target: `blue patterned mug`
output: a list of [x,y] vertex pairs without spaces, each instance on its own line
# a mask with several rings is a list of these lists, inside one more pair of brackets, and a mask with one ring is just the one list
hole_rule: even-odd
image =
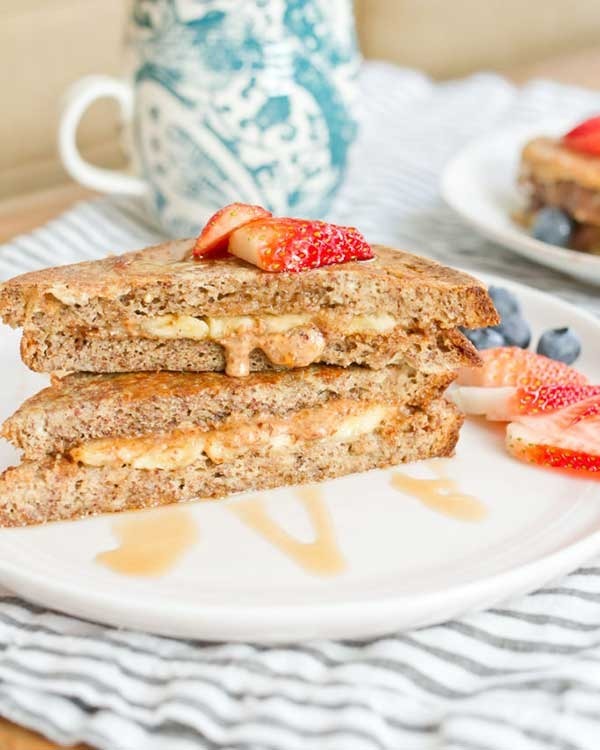
[[[128,82],[100,75],[82,79],[68,92],[59,132],[59,144],[64,166],[77,181],[99,191],[144,196],[149,212],[166,232],[176,237],[195,233],[208,216],[224,204],[237,201],[262,204],[277,214],[316,217],[324,215],[340,184],[357,127],[351,109],[359,61],[351,0],[137,0],[133,7],[128,38],[131,78]],[[76,147],[76,133],[80,118],[91,102],[100,97],[114,97],[120,102],[135,176],[96,167],[83,160]]]

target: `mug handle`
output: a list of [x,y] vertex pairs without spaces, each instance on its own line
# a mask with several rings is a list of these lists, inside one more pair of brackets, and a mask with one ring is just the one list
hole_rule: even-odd
[[77,147],[76,136],[81,117],[92,102],[99,98],[112,97],[118,101],[124,121],[130,120],[133,112],[133,88],[127,83],[118,79],[102,75],[95,75],[82,78],[68,89],[62,111],[58,135],[58,148],[65,169],[76,181],[89,188],[102,192],[110,192],[138,196],[144,195],[148,189],[145,181],[120,171],[107,169],[96,166],[83,159]]

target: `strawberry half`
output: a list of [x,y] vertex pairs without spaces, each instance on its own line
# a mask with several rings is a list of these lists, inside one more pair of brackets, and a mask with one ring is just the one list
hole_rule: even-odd
[[359,231],[354,228],[341,226],[319,221],[285,218],[272,218],[252,222],[235,231],[231,236],[229,242],[229,252],[246,261],[268,272],[297,272],[333,264],[374,258],[373,250]]
[[600,156],[600,116],[596,116],[586,120],[575,127],[563,136],[562,141],[568,148],[591,155]]
[[579,473],[597,475],[600,471],[600,456],[582,451],[576,451],[546,444],[542,442],[543,438],[522,425],[513,422],[507,429],[506,444],[508,451],[515,457],[526,462],[549,468],[559,468]]
[[552,413],[539,416],[524,416],[507,426],[506,444],[510,453],[519,459],[545,466],[566,469],[577,472],[596,474],[600,471],[600,396],[595,395]]
[[572,367],[560,362],[518,347],[498,347],[478,352],[483,362],[481,367],[462,368],[457,379],[457,383],[464,386],[499,387],[511,386],[532,389],[536,389],[543,385],[587,385],[587,378]]
[[226,256],[228,239],[233,232],[246,224],[261,218],[272,217],[271,212],[257,205],[238,203],[232,203],[217,211],[207,222],[197,239],[193,251],[193,257],[198,258],[208,255],[213,258]]
[[512,387],[489,388],[473,386],[464,386],[455,389],[452,394],[453,400],[465,414],[483,416],[492,421],[513,421],[520,417],[551,413],[593,396],[600,396],[600,386],[592,385],[544,385],[536,389]]

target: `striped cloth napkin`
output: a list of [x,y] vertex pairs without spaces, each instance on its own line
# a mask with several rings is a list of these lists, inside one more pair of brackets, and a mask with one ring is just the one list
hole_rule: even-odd
[[[8,594],[0,601],[0,714],[66,744],[85,741],[102,750],[190,750],[224,748],[245,750],[597,750],[600,745],[600,559],[541,590],[496,609],[438,626],[363,642],[318,641],[296,646],[269,647],[177,640],[102,626],[39,608]],[[600,313],[599,292],[542,267],[534,265],[475,235],[442,205],[436,185],[443,165],[464,143],[494,127],[569,113],[575,118],[600,110],[599,95],[540,81],[518,90],[497,76],[481,75],[446,84],[435,84],[416,72],[371,62],[363,68],[362,132],[346,184],[330,219],[359,225],[371,240],[396,244],[463,267],[511,275]],[[81,204],[43,228],[0,248],[0,278],[51,263],[65,263],[141,246],[162,238],[144,222],[138,206],[129,200],[101,199]]]

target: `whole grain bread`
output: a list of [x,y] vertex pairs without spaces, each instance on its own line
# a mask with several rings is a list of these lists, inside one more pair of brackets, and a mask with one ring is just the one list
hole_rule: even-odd
[[390,367],[375,371],[356,366],[345,368],[312,366],[295,370],[255,373],[246,378],[231,378],[219,373],[159,372],[91,375],[79,373],[55,380],[54,384],[27,400],[2,426],[1,435],[23,451],[27,459],[39,458],[50,453],[64,453],[74,446],[98,437],[136,436],[164,432],[191,426],[206,430],[222,427],[232,421],[247,420],[263,415],[282,417],[301,409],[314,408],[335,399],[394,402],[400,405],[419,406],[439,397],[454,377],[450,371],[433,374],[422,373],[409,366]]
[[151,470],[116,467],[95,468],[81,465],[60,456],[25,462],[4,472],[0,478],[0,526],[19,526],[202,499],[219,498],[236,492],[318,481],[343,475],[427,458],[452,455],[463,418],[452,405],[441,399],[407,417],[383,424],[377,431],[350,441],[319,440],[276,451],[264,450],[245,455],[228,463],[214,464],[208,459],[199,461],[184,469],[172,470]]
[[267,273],[237,258],[197,261],[189,259],[194,240],[181,240],[101,260],[27,273],[0,285],[0,315],[5,322],[14,327],[34,324],[47,331],[65,327],[100,328],[170,313],[197,316],[225,316],[316,313],[325,309],[355,314],[392,314],[403,327],[480,327],[498,323],[498,317],[484,286],[471,276],[410,253],[374,245],[374,260],[333,265],[298,273]]
[[[208,340],[131,338],[103,338],[83,332],[76,334],[47,332],[40,329],[25,329],[21,344],[21,356],[26,365],[36,372],[70,371],[86,372],[179,371],[224,371],[226,363],[225,352],[219,343]],[[378,369],[394,364],[406,363],[425,372],[432,373],[479,365],[480,358],[470,341],[457,329],[439,329],[425,333],[409,332],[397,328],[386,334],[355,334],[347,336],[334,333],[324,333],[325,347],[316,362],[344,367],[356,364]],[[262,351],[255,349],[250,356],[250,371],[276,369]]]

